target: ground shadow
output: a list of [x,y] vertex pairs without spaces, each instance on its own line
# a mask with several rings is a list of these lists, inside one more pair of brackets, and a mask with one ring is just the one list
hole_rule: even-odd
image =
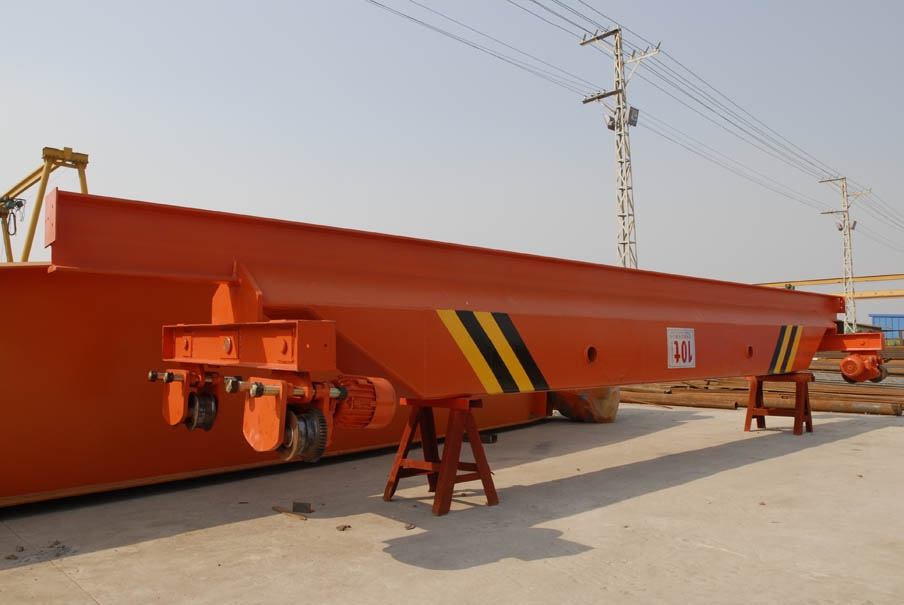
[[[272,510],[272,505],[288,505],[301,498],[312,502],[318,519],[372,513],[403,522],[411,518],[421,531],[387,543],[386,551],[399,561],[429,569],[461,569],[503,559],[567,556],[587,550],[586,546],[561,539],[558,531],[532,526],[764,459],[780,456],[887,426],[880,422],[865,423],[854,418],[817,427],[817,432],[799,439],[785,432],[662,457],[640,463],[553,481],[502,489],[500,507],[458,511],[447,517],[433,518],[425,489],[422,501],[399,498],[388,504],[380,499],[392,457],[392,451],[344,456],[309,466],[276,467],[44,503],[20,506],[0,511],[0,532],[0,571],[53,558],[108,549],[278,514]],[[573,424],[560,419],[500,433],[498,443],[486,446],[492,467],[496,470],[592,448],[602,448],[712,415],[708,410],[662,410],[644,407],[624,407],[614,425]],[[465,532],[471,543],[466,552],[450,553],[445,543]],[[592,497],[573,498],[577,484],[597,486]],[[2,559],[20,542],[28,548],[14,559]],[[642,482],[634,480],[642,474],[647,478]]]
[[[801,437],[792,436],[789,429],[769,429],[757,439],[744,439],[720,445],[697,449],[556,480],[506,488],[499,491],[501,505],[497,507],[476,506],[451,513],[453,519],[419,515],[419,528],[426,531],[388,541],[385,551],[399,561],[417,567],[436,570],[466,569],[510,558],[533,560],[572,555],[588,550],[587,546],[563,539],[559,531],[535,526],[557,519],[568,517],[753,463],[794,453],[863,434],[899,422],[864,422],[860,419],[851,418],[818,427],[818,432]],[[471,502],[484,502],[479,498],[470,498]],[[422,505],[429,508],[429,500],[424,499]]]
[[[368,512],[368,496],[383,489],[395,448],[324,459],[314,465],[303,463],[266,467],[154,485],[35,503],[0,509],[0,570],[83,553],[119,547],[205,529],[279,514],[272,509],[273,505],[288,506],[297,498],[312,501],[320,514],[339,516]],[[601,425],[574,423],[555,417],[525,426],[487,431],[498,435],[499,441],[486,447],[492,451],[492,465],[497,470],[550,457],[568,454],[584,448],[609,446],[682,424],[701,416],[698,410],[671,411],[667,417],[658,409],[628,409],[622,411],[617,423]],[[544,425],[562,428],[579,439],[545,438]]]

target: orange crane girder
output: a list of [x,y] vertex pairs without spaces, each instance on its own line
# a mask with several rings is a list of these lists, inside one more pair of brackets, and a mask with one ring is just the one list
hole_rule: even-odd
[[51,245],[53,270],[77,269],[81,271],[237,283],[237,262],[253,280],[253,290],[260,295],[260,317],[245,313],[245,320],[307,319],[335,321],[337,366],[344,372],[388,377],[402,396],[424,399],[501,392],[572,389],[674,379],[783,373],[806,368],[825,335],[835,331],[834,322],[844,303],[836,297],[780,290],[319,226],[55,191],[48,198],[46,242]]
[[[242,400],[223,400],[213,430],[188,432],[161,421],[161,390],[142,381],[142,376],[160,361],[161,325],[178,321],[199,323],[208,321],[215,284],[71,272],[48,272],[49,263],[0,263],[0,303],[11,315],[0,333],[0,381],[4,386],[0,402],[0,461],[0,507],[49,499],[282,463],[276,452],[260,453],[248,447],[245,437]],[[504,406],[492,401],[474,413],[481,430],[531,422],[547,415],[547,401],[544,393],[505,395]],[[362,430],[338,425],[325,456],[396,446],[407,419],[407,408],[399,408],[391,424],[382,429]],[[437,416],[437,435],[446,431],[446,416]]]
[[[217,283],[209,324],[174,324],[163,328],[164,359],[181,367],[161,374],[179,380],[165,380],[164,413],[169,422],[207,430],[215,418],[218,398],[228,393],[245,393],[245,436],[255,449],[316,460],[329,443],[334,422],[371,426],[373,418],[390,418],[397,396],[417,401],[449,401],[508,393],[571,392],[626,384],[730,376],[783,374],[806,369],[818,349],[856,349],[847,367],[855,380],[875,379],[881,372],[881,334],[871,350],[837,333],[835,318],[845,307],[838,297],[773,289],[350,230],[56,191],[48,195],[45,240],[52,248],[52,271],[75,271]],[[286,414],[289,406],[308,417]]]

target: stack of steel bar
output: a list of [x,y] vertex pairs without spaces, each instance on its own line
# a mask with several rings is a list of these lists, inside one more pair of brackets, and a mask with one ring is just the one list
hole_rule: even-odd
[[[838,360],[823,358],[815,358],[810,367],[815,376],[815,382],[809,385],[811,407],[815,411],[844,412],[893,415],[901,416],[904,405],[904,359],[893,359],[885,363],[890,375],[881,385],[868,383],[848,384],[842,379],[838,366]],[[621,401],[627,403],[729,409],[745,408],[748,400],[748,381],[743,377],[706,380],[681,381],[621,387]],[[789,383],[765,383],[764,388],[765,406],[785,408],[794,408],[794,385]],[[894,356],[887,352],[889,358]]]

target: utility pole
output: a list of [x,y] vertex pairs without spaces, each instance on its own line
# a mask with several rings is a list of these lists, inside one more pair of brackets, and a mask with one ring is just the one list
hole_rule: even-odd
[[849,211],[852,198],[871,193],[871,189],[849,194],[845,177],[835,178],[820,180],[819,183],[832,183],[840,188],[842,195],[842,209],[823,212],[820,214],[836,214],[841,215],[841,224],[837,226],[842,233],[843,243],[843,287],[845,303],[844,334],[855,333],[857,329],[852,252],[851,234],[857,223],[850,221]]
[[[629,130],[629,126],[636,126],[639,111],[627,105],[626,87],[642,59],[658,54],[660,44],[653,48],[647,48],[638,56],[633,51],[627,61],[624,56],[621,27],[601,33],[599,32],[589,38],[585,35],[580,41],[581,46],[597,43],[614,57],[614,89],[610,92],[601,91],[584,99],[584,104],[596,101],[605,106],[613,115],[606,118],[608,128],[615,131],[615,142],[617,173],[617,265],[624,267],[637,268],[637,252]],[[615,107],[609,107],[602,99],[615,96]],[[626,78],[625,65],[635,64]],[[611,45],[606,41],[611,38]]]

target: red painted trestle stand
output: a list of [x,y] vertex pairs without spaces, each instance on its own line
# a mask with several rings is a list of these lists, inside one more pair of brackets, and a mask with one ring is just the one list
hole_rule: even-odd
[[[758,429],[766,428],[765,416],[781,416],[794,418],[793,435],[802,435],[804,423],[808,432],[813,432],[813,425],[808,390],[808,383],[814,381],[814,375],[808,371],[789,374],[747,377],[750,385],[747,413],[744,427],[744,431],[750,431],[752,421],[755,417]],[[795,405],[793,409],[770,407],[764,406],[763,382],[795,382]]]
[[[437,401],[402,401],[402,405],[410,407],[409,419],[404,431],[383,496],[384,500],[391,501],[401,478],[426,475],[430,492],[435,492],[432,512],[439,517],[449,512],[455,484],[481,479],[489,506],[496,505],[499,501],[474,417],[470,409],[483,406],[481,401],[464,398],[457,398]],[[449,409],[449,420],[441,459],[439,453],[434,414],[435,407]],[[408,455],[418,428],[420,432],[424,461],[409,459]],[[463,438],[466,432],[471,446],[475,463],[459,462]],[[461,469],[467,473],[458,474]]]

